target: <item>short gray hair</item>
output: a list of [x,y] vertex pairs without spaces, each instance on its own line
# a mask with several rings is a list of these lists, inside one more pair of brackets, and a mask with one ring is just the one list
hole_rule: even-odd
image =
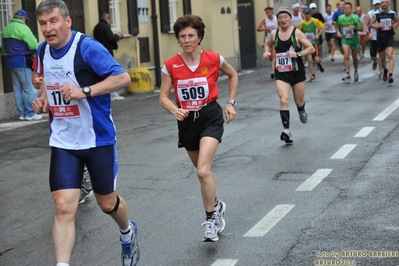
[[69,11],[67,6],[64,1],[60,0],[43,0],[39,5],[36,10],[36,16],[42,15],[44,13],[51,13],[55,8],[59,8],[61,15],[64,19],[68,17],[69,15]]

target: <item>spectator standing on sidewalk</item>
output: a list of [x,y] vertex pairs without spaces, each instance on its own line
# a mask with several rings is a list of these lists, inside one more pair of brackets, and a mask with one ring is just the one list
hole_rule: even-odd
[[[105,14],[102,14],[99,22],[94,28],[93,32],[94,36],[94,38],[102,44],[109,51],[112,56],[114,56],[113,50],[119,49],[118,48],[118,46],[117,42],[124,37],[123,36],[122,34],[118,32],[119,33],[114,34],[111,29],[111,25],[112,21],[110,15],[107,13],[103,13]],[[111,100],[123,100],[124,98],[125,97],[121,96],[116,92],[112,92],[111,95]]]
[[26,20],[29,20],[27,12],[23,9],[16,11],[10,23],[3,29],[2,36],[2,46],[6,54],[7,66],[11,72],[11,76],[15,100],[19,115],[19,120],[37,120],[42,119],[42,116],[35,114],[33,109],[32,104],[38,94],[31,81],[32,77],[32,69],[33,57],[37,48],[37,40],[30,29],[26,24]]

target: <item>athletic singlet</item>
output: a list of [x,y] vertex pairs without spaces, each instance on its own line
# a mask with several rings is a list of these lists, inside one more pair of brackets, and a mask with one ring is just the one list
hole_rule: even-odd
[[[364,23],[365,14],[361,14],[363,15],[359,16],[359,18],[362,24]],[[365,31],[358,31],[358,35],[362,35],[363,36],[367,34],[367,32]]]
[[309,24],[304,23],[306,22],[304,21],[303,21],[301,26],[301,30],[305,35],[308,40],[314,45],[320,43],[318,42],[320,41],[315,39],[315,35],[317,34],[317,28],[313,18],[312,17]]
[[374,16],[374,15],[377,10],[378,9],[373,9],[368,12],[369,22],[369,24],[367,25],[369,29],[370,32],[373,36],[371,40],[376,41],[377,39],[377,30],[371,27],[370,24],[371,21]]
[[297,43],[295,36],[295,31],[296,30],[295,26],[288,39],[284,41],[279,38],[279,28],[276,32],[276,37],[274,41],[274,45],[276,53],[276,58],[275,67],[276,73],[293,72],[299,71],[301,73],[305,74],[305,69],[302,61],[302,57],[294,58],[289,57],[287,51],[292,50],[296,52],[301,52],[301,47]]
[[[60,87],[68,83],[78,87],[90,86],[108,77],[126,72],[115,60],[103,46],[93,39],[86,36],[82,38],[82,33],[74,31],[69,43],[59,50],[56,50],[45,43],[41,44],[38,49],[37,55],[40,59],[40,52],[44,44],[44,54],[42,59],[37,61],[35,71],[44,75],[44,83],[50,110],[49,114],[50,126],[50,146],[66,149],[75,150],[79,150],[102,146],[107,146],[115,144],[116,140],[116,132],[111,113],[111,102],[109,94],[100,95],[89,99],[73,100],[69,102],[62,98]],[[98,64],[94,62],[107,62]]]
[[273,16],[273,20],[270,20],[266,15],[265,20],[265,25],[266,27],[270,27],[270,29],[269,31],[265,31],[265,42],[267,42],[270,36],[270,33],[278,28],[278,22],[276,16]]
[[177,105],[186,110],[193,111],[198,111],[204,106],[214,101],[218,98],[218,87],[217,82],[220,69],[220,55],[214,52],[208,51],[203,51],[200,63],[195,71],[192,71],[185,63],[183,59],[179,54],[165,61],[165,66],[172,80],[175,91],[175,101]]
[[333,14],[332,12],[329,16],[326,12],[324,17],[325,19],[325,33],[336,33],[336,31],[334,25],[332,24],[333,20],[332,21],[333,15]]
[[[340,31],[342,34],[342,38],[349,40],[350,39],[356,41],[358,37],[357,27],[358,28],[362,27],[362,24],[358,16],[354,14],[352,14],[348,16],[344,14],[338,17],[336,24],[340,29]],[[356,28],[352,30],[349,26],[354,25]]]
[[296,16],[292,13],[292,17],[291,24],[295,27],[297,27],[302,20],[303,20],[303,17],[301,13],[297,13],[299,14]]
[[393,28],[394,20],[396,16],[396,12],[392,10],[388,10],[387,12],[382,12],[382,10],[380,9],[374,13],[374,15],[378,24],[381,22],[382,23],[382,27],[378,28],[377,33],[378,31],[378,39],[385,39],[390,37],[394,35],[395,33]]

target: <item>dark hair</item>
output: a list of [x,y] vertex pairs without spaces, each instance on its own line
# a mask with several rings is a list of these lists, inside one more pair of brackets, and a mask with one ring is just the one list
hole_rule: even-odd
[[345,2],[345,5],[350,5],[351,9],[352,7],[352,3],[350,2]]
[[177,39],[179,39],[179,35],[180,31],[188,27],[192,27],[193,28],[197,31],[198,36],[200,39],[200,43],[204,37],[204,33],[205,25],[200,17],[196,15],[188,14],[177,19],[173,27],[174,32]]
[[327,4],[326,7],[333,7],[329,4]]
[[270,11],[268,10],[273,11],[273,8],[271,7],[267,7],[263,10],[266,11]]

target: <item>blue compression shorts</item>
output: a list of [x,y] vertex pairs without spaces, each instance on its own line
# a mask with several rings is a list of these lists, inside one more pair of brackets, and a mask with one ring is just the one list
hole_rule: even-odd
[[115,144],[110,146],[104,146],[83,150],[69,150],[53,147],[52,147],[49,178],[50,188],[52,192],[57,190],[66,189],[80,189],[82,181],[84,164],[86,165],[89,172],[94,192],[101,195],[107,195],[111,193],[115,190],[118,168],[118,161],[116,148]]

